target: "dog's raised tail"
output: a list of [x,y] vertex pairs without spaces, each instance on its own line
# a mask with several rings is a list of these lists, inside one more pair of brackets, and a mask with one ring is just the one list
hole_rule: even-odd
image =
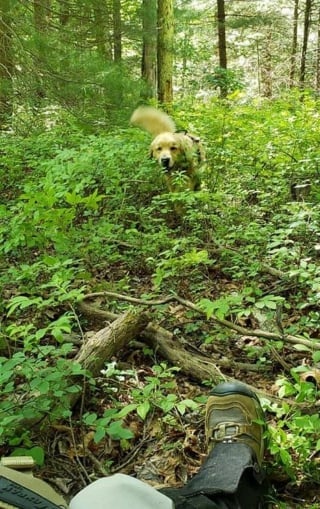
[[152,107],[146,106],[139,106],[133,113],[131,117],[130,122],[134,125],[143,129],[151,134],[155,136],[164,132],[175,132],[176,128],[174,121],[164,112]]

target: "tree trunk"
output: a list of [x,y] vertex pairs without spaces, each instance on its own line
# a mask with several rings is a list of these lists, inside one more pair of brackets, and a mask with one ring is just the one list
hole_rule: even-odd
[[94,27],[94,34],[96,46],[99,54],[106,60],[111,61],[112,59],[111,21],[111,17],[109,13],[107,5],[102,2],[100,3],[93,3]]
[[[222,69],[227,70],[227,55],[226,42],[225,19],[225,0],[217,0],[217,17],[218,39],[219,63],[219,67]],[[220,86],[220,94],[221,98],[225,98],[228,93],[228,88],[226,83],[224,80],[224,75],[222,75],[222,80]]]
[[173,100],[173,53],[174,31],[174,23],[173,0],[158,0],[158,5],[157,24],[158,28],[157,49],[158,83],[158,98],[161,103],[166,104],[171,104]]
[[143,95],[146,99],[151,98],[156,96],[157,70],[157,0],[143,0],[142,13],[143,44],[142,66],[141,69],[142,78],[146,84],[146,88]]
[[121,62],[122,56],[122,31],[121,8],[121,0],[113,0],[113,45],[114,49],[113,54],[115,62]]
[[59,21],[62,27],[64,27],[68,22],[70,18],[70,4],[67,3],[66,0],[60,0],[58,1],[59,13]]
[[11,21],[10,12],[11,4],[10,0],[2,0],[0,7],[0,129],[7,122],[12,113],[13,106],[12,102],[13,82],[13,67],[11,39]]
[[50,0],[33,0],[33,17],[36,36],[36,46],[34,55],[35,75],[35,92],[34,97],[36,106],[40,106],[41,100],[45,97],[46,93],[45,87],[41,77],[41,71],[45,65],[47,55],[42,42],[48,29],[48,19],[50,11]]
[[36,32],[41,33],[45,32],[47,30],[48,26],[48,17],[50,10],[50,0],[34,0],[33,5],[34,27],[35,25]]
[[300,74],[300,88],[303,89],[305,85],[306,65],[306,58],[308,45],[309,35],[310,29],[311,15],[312,0],[306,0],[304,20],[303,42],[301,59]]
[[318,9],[318,21],[317,40],[317,45],[316,64],[316,90],[319,94],[320,88],[320,6]]
[[293,25],[292,44],[290,62],[290,87],[291,89],[294,85],[296,69],[297,58],[298,38],[298,32],[299,10],[299,0],[295,0],[294,8],[293,21]]
[[271,98],[273,91],[272,68],[272,55],[271,46],[272,40],[271,33],[268,33],[265,42],[264,40],[264,45],[260,55],[261,75],[262,94],[264,97]]

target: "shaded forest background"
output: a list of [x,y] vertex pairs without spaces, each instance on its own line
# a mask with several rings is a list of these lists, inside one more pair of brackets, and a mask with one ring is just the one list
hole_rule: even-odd
[[102,2],[98,5],[94,1],[36,0],[27,3],[11,0],[4,0],[1,5],[1,39],[0,68],[1,85],[0,110],[2,121],[13,113],[16,122],[23,117],[23,113],[36,113],[39,107],[48,107],[73,114],[80,122],[104,126],[111,122],[125,120],[136,101],[154,97],[165,103],[187,97],[198,99],[214,97],[218,91],[223,95],[242,88],[245,97],[260,96],[271,97],[291,88],[298,87],[318,91],[320,73],[319,6],[316,0],[284,2],[234,1],[201,2],[183,1],[171,2],[151,0],[144,2],[112,0]]
[[[36,474],[52,483],[67,499],[92,480],[121,470],[155,485],[181,485],[197,471],[206,453],[202,416],[209,389],[222,379],[237,378],[257,389],[268,419],[266,466],[272,484],[268,506],[280,509],[318,507],[320,444],[319,392],[320,379],[319,300],[320,287],[319,240],[319,172],[320,2],[313,0],[287,2],[128,0],[35,0],[31,2],[4,0],[0,3],[0,192],[0,314],[0,455],[32,454],[37,464]],[[148,158],[149,135],[129,126],[129,119],[136,105],[155,104],[171,113],[179,129],[189,129],[202,138],[208,158],[202,173],[203,186],[200,192],[168,193],[158,166]],[[175,205],[183,205],[184,217],[176,217]],[[89,357],[100,344],[99,355]]]

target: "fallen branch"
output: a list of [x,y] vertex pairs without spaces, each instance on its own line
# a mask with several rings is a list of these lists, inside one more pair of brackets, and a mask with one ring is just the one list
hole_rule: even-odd
[[[316,350],[320,350],[320,342],[315,339],[307,339],[299,336],[295,336],[288,334],[277,333],[266,331],[259,329],[247,329],[228,320],[224,319],[220,319],[212,315],[209,319],[220,325],[235,331],[245,336],[262,338],[277,341],[281,340],[287,343],[294,344],[299,344],[305,346],[313,351]],[[177,295],[168,296],[161,299],[153,300],[148,300],[140,299],[113,292],[104,291],[102,292],[92,293],[84,296],[84,301],[80,304],[85,306],[85,301],[93,298],[102,297],[110,297],[136,304],[146,306],[156,306],[165,304],[174,301],[178,302],[184,306],[206,317],[206,312],[190,301],[182,298]]]
[[[154,349],[155,353],[158,353],[173,365],[179,367],[183,373],[198,382],[202,383],[207,380],[214,384],[221,382],[221,380],[230,381],[236,380],[222,373],[217,364],[220,363],[220,359],[215,363],[211,358],[206,356],[199,352],[192,351],[188,351],[180,342],[175,339],[173,334],[161,327],[150,322],[140,335],[144,341]],[[109,318],[109,312],[98,309],[86,303],[84,307],[81,301],[80,308],[88,317],[104,319]],[[270,400],[279,402],[281,399],[250,385],[243,381],[252,390],[261,396]],[[239,365],[230,361],[227,367],[225,360],[222,367],[235,368],[239,368]],[[291,405],[295,405],[294,401]]]
[[[290,275],[287,273],[275,268],[270,266],[264,262],[260,262],[260,267],[262,271],[268,273],[273,276],[278,278],[286,280],[290,279]],[[210,240],[213,245],[216,252],[220,254],[226,251],[237,253],[239,256],[242,252],[237,248],[225,245],[222,245],[219,243],[210,235]]]

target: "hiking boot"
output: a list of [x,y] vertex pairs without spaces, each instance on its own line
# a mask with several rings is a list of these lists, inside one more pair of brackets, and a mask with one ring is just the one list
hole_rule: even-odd
[[67,509],[67,504],[62,497],[58,494],[45,482],[40,479],[33,477],[32,470],[35,464],[31,457],[9,457],[0,459],[0,509],[29,509],[38,507],[42,509]]
[[218,443],[231,443],[235,442],[247,444],[254,453],[258,466],[261,467],[264,454],[264,441],[263,437],[266,426],[264,415],[258,398],[254,392],[250,390],[247,386],[239,382],[227,382],[219,384],[215,387],[207,401],[205,425],[206,435],[210,450]]

